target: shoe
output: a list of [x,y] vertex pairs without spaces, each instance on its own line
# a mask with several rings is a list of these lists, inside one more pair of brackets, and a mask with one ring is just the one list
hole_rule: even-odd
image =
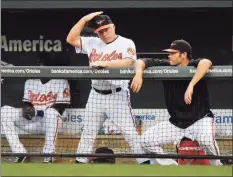
[[14,163],[24,163],[27,158],[28,160],[28,157],[16,157],[14,161]]
[[45,157],[43,163],[51,163],[55,162],[55,158],[53,157]]
[[75,160],[75,163],[78,164],[86,164],[77,160]]
[[150,164],[150,160],[148,160],[141,163],[142,164]]
[[223,159],[222,161],[221,159],[219,165],[232,165],[233,163],[232,159]]

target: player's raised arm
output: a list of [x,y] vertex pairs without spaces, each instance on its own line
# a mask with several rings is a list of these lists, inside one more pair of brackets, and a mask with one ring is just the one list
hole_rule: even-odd
[[75,47],[81,47],[81,43],[79,39],[80,39],[80,34],[82,31],[86,23],[88,22],[96,16],[103,13],[104,12],[96,12],[89,14],[81,18],[73,27],[70,31],[66,39],[67,43],[68,43]]
[[193,91],[194,86],[204,77],[207,72],[211,67],[212,66],[212,62],[208,59],[200,59],[202,60],[197,60],[195,61],[197,66],[196,72],[193,77],[189,84],[189,85],[185,93],[184,98],[186,104],[191,104]]

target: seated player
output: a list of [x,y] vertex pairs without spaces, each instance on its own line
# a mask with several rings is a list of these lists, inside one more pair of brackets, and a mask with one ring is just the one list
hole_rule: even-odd
[[[53,79],[49,80],[45,79],[28,79],[25,83],[24,89],[23,104],[23,108],[19,109],[6,105],[1,108],[1,127],[7,139],[11,149],[13,153],[27,153],[27,151],[22,143],[20,142],[16,127],[33,134],[34,133],[36,134],[45,133],[45,142],[43,152],[47,154],[55,152],[55,148],[56,140],[58,129],[59,121],[61,121],[62,116],[66,107],[70,104],[70,87],[68,81],[63,79]],[[48,66],[52,65],[50,58],[46,57],[44,54],[40,61],[41,65]],[[18,163],[22,163],[28,158],[26,154],[21,157],[16,157],[14,162]],[[44,160],[45,163],[50,163],[54,162],[55,158],[49,157],[45,157]]]

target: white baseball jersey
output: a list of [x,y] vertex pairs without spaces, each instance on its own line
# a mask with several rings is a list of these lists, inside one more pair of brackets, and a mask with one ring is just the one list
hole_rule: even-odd
[[[83,121],[84,126],[79,145],[77,149],[77,154],[83,153],[88,154],[93,151],[94,143],[99,129],[105,118],[104,114],[108,117],[110,122],[114,122],[115,127],[104,125],[106,129],[107,128],[111,128],[111,130],[118,130],[121,132],[131,148],[132,151],[136,154],[140,154],[144,153],[143,150],[137,140],[139,140],[139,136],[134,126],[130,103],[129,92],[128,90],[129,80],[92,80],[92,87],[101,90],[105,90],[114,89],[120,87],[122,88],[122,91],[115,94],[104,95],[96,92],[92,89],[89,96],[86,106],[85,113],[85,118]],[[136,51],[134,43],[132,40],[119,36],[115,40],[110,43],[106,44],[100,38],[94,37],[81,37],[80,40],[81,47],[76,49],[76,53],[83,53],[88,55],[90,65],[94,62],[98,61],[102,61],[121,60],[128,58],[132,59],[133,61],[136,60]],[[88,159],[87,158],[77,157],[76,160],[80,162],[87,163]],[[137,158],[138,163],[141,163],[149,159],[141,158]],[[115,133],[111,131],[107,133]]]
[[[121,36],[119,36],[112,42],[107,44],[103,42],[100,38],[96,37],[81,37],[80,40],[81,47],[79,48],[76,47],[76,53],[80,53],[87,54],[89,58],[89,64],[91,65],[92,62],[99,61],[103,61],[120,60],[128,58],[130,58],[135,61],[137,59],[136,56],[136,50],[134,42],[132,40],[125,38]],[[92,86],[95,88],[102,90],[114,89],[118,87],[123,87],[121,88],[126,89],[128,88],[129,80],[92,80]]]
[[58,103],[70,104],[70,89],[69,84],[67,80],[59,79],[54,79],[50,80],[46,83],[43,84],[40,79],[28,79],[25,84],[23,101],[31,102],[37,111],[38,110],[44,110],[47,108],[52,106],[53,104]]

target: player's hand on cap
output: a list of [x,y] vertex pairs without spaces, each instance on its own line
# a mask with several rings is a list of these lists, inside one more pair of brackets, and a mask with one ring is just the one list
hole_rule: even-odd
[[140,90],[142,86],[143,82],[142,76],[136,75],[135,75],[133,79],[131,84],[131,88],[133,92],[138,93]]
[[84,22],[88,22],[94,18],[94,17],[99,15],[103,13],[103,11],[98,11],[100,12],[94,12],[87,15],[82,18],[86,21]]
[[184,100],[186,104],[191,104],[192,100],[193,90],[193,86],[189,85],[184,95]]
[[107,62],[103,61],[97,61],[90,64],[91,69],[92,68],[103,68],[108,67]]

